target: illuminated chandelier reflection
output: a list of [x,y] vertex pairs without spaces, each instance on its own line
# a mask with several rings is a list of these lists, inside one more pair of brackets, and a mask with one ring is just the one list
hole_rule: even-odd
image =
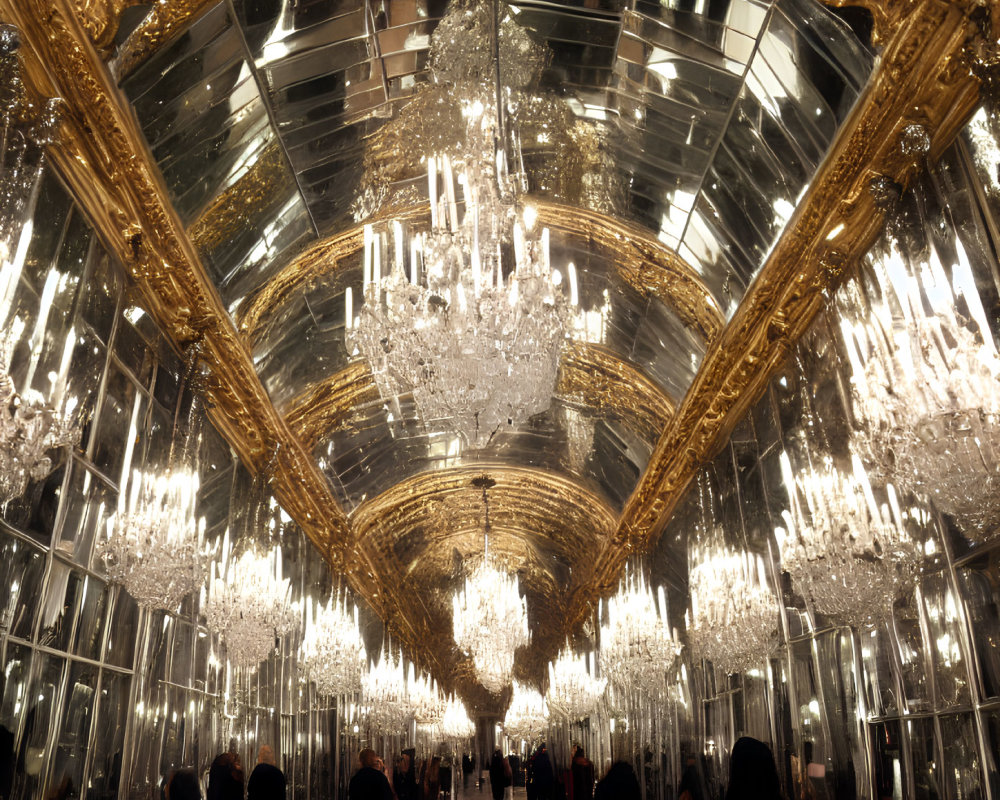
[[[20,34],[16,27],[0,22],[0,126],[4,146],[0,156],[0,323],[5,328],[0,343],[0,507],[22,495],[30,482],[43,480],[54,468],[48,451],[79,442],[80,430],[61,409],[72,351],[76,340],[72,329],[67,333],[61,365],[54,382],[51,402],[47,402],[40,393],[29,388],[22,393],[17,392],[9,371],[13,349],[24,333],[25,323],[20,318],[8,319],[32,236],[32,215],[44,164],[44,148],[55,141],[59,123],[61,100],[55,97],[39,108],[32,102],[23,83],[21,62],[17,55],[20,45]],[[32,354],[32,362],[37,365],[41,344]]]
[[666,597],[662,586],[654,593],[641,572],[634,571],[621,582],[618,593],[609,599],[607,611],[608,623],[601,628],[600,662],[602,671],[619,689],[639,689],[655,696],[662,694],[666,686],[668,675],[682,649],[677,632],[670,629],[667,613]]
[[530,642],[526,601],[520,594],[518,577],[500,571],[489,550],[490,523],[487,490],[496,484],[492,479],[483,476],[473,481],[473,485],[482,489],[485,519],[484,532],[485,545],[483,559],[466,578],[463,589],[453,596],[453,624],[454,640],[461,650],[472,657],[477,677],[487,690],[495,694],[510,684],[516,650]]
[[441,723],[445,709],[445,699],[438,687],[436,680],[426,674],[418,672],[412,662],[409,667],[407,694],[411,713],[418,725],[433,730]]
[[326,607],[307,603],[304,634],[300,652],[300,662],[309,678],[313,681],[319,694],[329,696],[344,695],[360,691],[362,675],[367,661],[367,657],[358,626],[357,606],[349,613],[347,599],[344,595],[331,595]]
[[775,529],[783,567],[791,576],[797,588],[820,613],[831,615],[850,625],[874,625],[889,615],[894,601],[914,585],[922,554],[907,529],[907,523],[927,524],[926,514],[917,507],[902,512],[893,485],[887,484],[888,503],[877,504],[863,466],[857,456],[852,457],[852,473],[846,474],[837,468],[829,457],[824,457],[819,468],[810,467],[794,473],[787,453],[781,453],[781,466],[790,506],[781,513],[787,527]]
[[[861,428],[853,432],[852,445],[876,476],[892,482],[904,492],[914,491],[930,496],[941,510],[953,516],[964,532],[974,539],[989,539],[1000,524],[1000,451],[1000,361],[962,242],[955,238],[956,258],[949,281],[933,243],[919,261],[908,263],[895,240],[871,264],[882,298],[861,304],[856,296],[841,325],[851,365],[855,416]],[[970,318],[958,313],[961,298]]]
[[299,611],[291,602],[290,580],[282,575],[281,551],[277,544],[267,551],[259,549],[256,543],[252,544],[236,558],[231,550],[227,529],[218,562],[212,561],[204,608],[208,628],[222,637],[229,661],[235,666],[250,667],[264,660],[274,651],[276,638],[292,633],[299,625]]
[[545,698],[550,708],[572,722],[586,718],[595,712],[608,684],[605,679],[597,676],[597,664],[593,653],[586,655],[576,655],[567,645],[559,654],[555,661],[548,664],[549,683]]
[[97,544],[97,553],[103,560],[109,580],[123,586],[141,607],[174,611],[185,596],[198,590],[204,582],[213,553],[204,540],[206,518],[197,516],[196,509],[199,480],[197,468],[181,465],[161,474],[139,470],[132,471],[130,492],[123,487],[117,513],[108,522],[108,536]]
[[515,740],[522,740],[530,744],[538,743],[543,739],[548,729],[549,721],[549,710],[545,697],[537,690],[514,680],[512,698],[504,719],[504,729],[507,736]]
[[367,713],[368,722],[372,729],[384,733],[397,733],[410,723],[411,713],[405,667],[403,661],[402,655],[393,653],[391,645],[384,645],[377,661],[370,665],[369,669],[362,679],[361,703]]
[[448,740],[463,740],[472,738],[476,732],[475,724],[470,717],[465,705],[453,695],[448,696],[440,725],[441,734]]
[[[465,145],[459,158],[435,153],[426,158],[430,212],[430,233],[411,233],[399,222],[391,223],[391,233],[364,226],[364,302],[355,324],[351,289],[346,292],[347,347],[369,362],[382,398],[388,400],[411,392],[424,424],[445,425],[463,437],[469,447],[482,447],[498,430],[516,426],[550,407],[567,321],[562,272],[552,269],[548,229],[538,227],[534,209],[518,206],[523,178],[508,171],[507,146],[516,152],[516,135],[506,144],[498,68],[494,68],[495,87],[460,82],[454,89],[454,101],[461,109]],[[571,302],[577,303],[576,269],[570,264],[565,275]],[[490,53],[494,42],[480,41],[477,46]],[[477,43],[462,42],[465,49],[476,49]]]
[[774,647],[779,613],[776,596],[767,578],[762,557],[734,550],[722,544],[723,536],[722,529],[717,527],[710,532],[710,541],[693,545],[690,552],[689,580],[690,606],[686,621],[688,641],[692,651],[697,657],[707,659],[728,674],[744,671],[762,662]]

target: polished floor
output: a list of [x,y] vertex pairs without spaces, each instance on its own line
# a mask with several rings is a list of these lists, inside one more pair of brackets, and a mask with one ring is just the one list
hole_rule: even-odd
[[[475,786],[474,781],[470,780],[468,790],[464,790],[460,779],[456,783],[455,792],[452,796],[453,800],[492,800],[492,796],[488,782],[486,782],[481,791]],[[512,791],[509,788],[505,796],[505,800],[525,800],[526,794],[524,787],[513,787]]]

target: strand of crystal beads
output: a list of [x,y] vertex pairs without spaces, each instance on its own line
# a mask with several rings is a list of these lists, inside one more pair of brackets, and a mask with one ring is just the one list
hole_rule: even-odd
[[926,526],[929,516],[919,508],[901,509],[893,485],[886,485],[888,503],[877,504],[863,466],[857,456],[852,457],[852,473],[844,474],[826,457],[819,468],[810,467],[794,473],[787,453],[781,453],[781,466],[790,507],[781,513],[786,525],[775,530],[783,567],[791,576],[797,588],[817,611],[854,626],[873,625],[888,617],[894,601],[914,585],[922,556],[920,549],[907,529],[907,522]]
[[110,581],[123,586],[141,607],[175,611],[185,596],[198,590],[204,582],[214,551],[204,542],[205,518],[196,516],[196,508],[199,480],[196,468],[180,467],[163,474],[133,470],[128,499],[108,522],[108,536],[98,542],[96,551],[103,560]]
[[453,596],[453,625],[454,639],[459,648],[472,657],[477,676],[487,690],[495,694],[510,684],[516,650],[530,642],[526,601],[520,594],[518,577],[499,571],[488,554],[466,579],[463,589]]
[[621,689],[639,689],[655,697],[663,694],[668,677],[682,648],[677,631],[671,631],[667,617],[666,597],[663,588],[659,587],[656,596],[642,574],[633,572],[622,581],[617,594],[608,600],[608,623],[601,628],[600,643],[600,660],[602,673]]
[[306,604],[306,618],[304,634],[300,652],[300,662],[306,674],[315,683],[318,694],[329,696],[344,695],[360,691],[362,674],[368,660],[359,630],[356,605],[352,614],[348,612],[346,596],[331,596],[326,606],[316,606],[314,611],[312,602]]
[[[859,426],[852,434],[852,448],[862,457],[874,478],[893,482],[901,491],[926,494],[972,538],[984,541],[994,535],[1000,524],[1000,360],[962,243],[956,238],[954,245],[958,256],[949,281],[934,246],[930,246],[924,262],[909,265],[895,242],[871,264],[882,295],[876,300],[863,300],[856,286],[849,287],[841,328],[851,366],[854,414]],[[959,299],[963,299],[971,318],[958,315]]]
[[[720,544],[698,544],[691,547],[689,573],[690,605],[686,626],[689,646],[696,657],[707,659],[728,674],[744,671],[761,663],[775,647],[779,613],[776,596],[766,576],[763,558],[744,552],[738,552]],[[722,542],[722,530],[717,528],[712,533],[712,541]]]
[[531,745],[538,743],[543,739],[548,729],[549,719],[549,710],[545,697],[537,690],[514,680],[512,698],[504,719],[504,729],[507,736],[515,740],[521,740]]
[[268,552],[260,552],[253,546],[234,559],[230,550],[227,530],[224,540],[220,562],[212,562],[206,597],[203,604],[208,628],[222,636],[229,661],[235,666],[255,666],[275,650],[275,639],[291,633],[299,626],[299,611],[291,602],[290,580],[282,576],[280,547],[275,546]]
[[549,708],[560,714],[571,723],[589,717],[596,709],[605,691],[607,680],[596,676],[596,660],[592,652],[589,656],[574,654],[567,645],[559,654],[555,661],[548,664],[549,683],[545,698]]

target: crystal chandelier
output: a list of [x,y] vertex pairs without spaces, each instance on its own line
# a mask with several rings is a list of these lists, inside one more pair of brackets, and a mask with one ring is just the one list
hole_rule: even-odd
[[219,562],[212,561],[204,607],[208,629],[222,636],[230,663],[236,666],[252,667],[265,659],[274,651],[276,638],[292,633],[299,625],[299,611],[291,602],[290,580],[282,576],[280,547],[276,545],[268,551],[260,551],[255,543],[235,558],[230,550],[228,530],[225,535]]
[[[858,296],[840,324],[852,371],[853,409],[859,428],[852,432],[852,446],[876,477],[891,481],[901,490],[929,495],[941,511],[953,516],[964,532],[974,539],[989,539],[1000,524],[1000,423],[1000,361],[962,242],[956,238],[954,244],[958,258],[949,281],[933,243],[927,250],[929,255],[909,265],[894,240],[882,257],[871,261],[881,298],[862,302]],[[970,318],[960,315],[958,300],[963,299]]]
[[44,164],[44,147],[55,142],[59,121],[59,98],[49,100],[41,109],[34,106],[23,84],[21,63],[17,55],[21,39],[16,26],[0,23],[0,127],[4,144],[0,157],[0,324],[6,327],[0,339],[0,500],[0,507],[22,495],[31,481],[41,481],[53,470],[48,451],[79,442],[80,430],[60,409],[75,338],[72,329],[68,332],[61,366],[54,384],[52,402],[46,402],[42,395],[30,389],[18,394],[9,372],[13,348],[24,329],[23,320],[8,319],[31,238],[31,216]]
[[857,456],[852,457],[852,474],[842,473],[827,456],[818,469],[813,467],[794,473],[787,453],[781,453],[781,466],[790,507],[781,513],[787,527],[775,529],[783,568],[790,574],[798,589],[820,613],[831,615],[850,625],[872,625],[887,617],[894,601],[914,584],[922,554],[907,529],[907,522],[927,523],[926,514],[916,507],[902,512],[893,485],[887,484],[888,504],[877,505],[863,467]]
[[98,542],[97,553],[102,558],[110,581],[120,585],[144,608],[174,611],[185,596],[198,590],[204,582],[213,553],[204,541],[205,519],[195,514],[200,479],[195,468],[182,466],[161,474],[138,470],[133,471],[127,505],[123,488],[119,509],[108,523],[108,537]]
[[544,696],[537,690],[514,681],[512,699],[504,719],[504,729],[507,736],[515,740],[522,740],[531,744],[541,741],[545,736],[549,722],[549,708]]
[[668,676],[682,648],[676,629],[671,633],[667,616],[666,598],[663,588],[658,586],[656,596],[641,573],[634,572],[622,581],[617,594],[608,601],[608,623],[601,628],[600,664],[602,672],[621,690],[636,688],[654,696],[660,696],[665,689]]
[[306,617],[303,640],[300,651],[300,662],[309,678],[314,681],[318,693],[327,696],[340,696],[360,691],[362,675],[367,659],[358,625],[357,606],[351,614],[348,610],[346,597],[332,594],[326,606],[316,605],[315,611],[311,602],[306,604]]
[[362,679],[361,694],[362,705],[367,711],[369,725],[374,730],[386,733],[397,733],[407,725],[412,715],[405,668],[402,656],[393,654],[391,646],[383,646],[378,660],[372,664]]
[[408,700],[412,715],[419,726],[436,727],[441,723],[445,709],[445,700],[438,688],[436,680],[425,674],[417,672],[412,662],[409,666],[408,685]]
[[576,655],[566,646],[559,654],[556,660],[548,665],[549,683],[545,698],[548,706],[571,722],[584,719],[594,713],[606,689],[607,681],[596,676],[596,661],[593,653],[586,655]]
[[[482,447],[498,430],[519,424],[550,407],[567,320],[562,273],[551,266],[548,229],[538,229],[535,210],[518,206],[520,177],[509,173],[498,65],[494,65],[494,87],[456,85],[453,96],[464,126],[464,150],[458,158],[438,153],[426,157],[431,231],[410,234],[399,221],[391,225],[392,234],[369,225],[364,228],[364,301],[355,323],[351,290],[346,292],[347,349],[359,353],[369,364],[384,400],[411,393],[424,424],[446,424],[473,447]],[[575,267],[566,267],[571,303],[577,300]],[[493,47],[493,42],[463,43],[466,49]]]
[[472,657],[477,676],[484,687],[494,695],[510,684],[516,650],[530,642],[526,601],[520,594],[518,577],[499,570],[489,550],[490,523],[487,490],[495,484],[494,480],[484,476],[474,480],[472,485],[482,489],[485,518],[484,532],[486,541],[483,559],[466,579],[462,590],[453,596],[453,638],[461,650]]
[[441,734],[448,740],[463,740],[472,738],[476,731],[475,724],[470,717],[464,704],[453,695],[448,696],[440,725]]
[[709,660],[728,674],[744,671],[764,660],[774,647],[779,614],[776,596],[766,576],[763,558],[744,552],[739,552],[717,543],[723,541],[721,527],[712,532],[712,544],[695,544],[691,549],[689,574],[690,608],[686,620],[688,642],[695,656]]

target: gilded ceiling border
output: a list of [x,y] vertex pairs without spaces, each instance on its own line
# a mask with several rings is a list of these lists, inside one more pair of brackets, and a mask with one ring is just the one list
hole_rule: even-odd
[[[629,556],[648,550],[697,471],[722,447],[733,429],[762,392],[769,378],[780,368],[794,342],[803,334],[845,272],[854,268],[882,230],[882,214],[870,189],[871,181],[884,177],[905,186],[927,161],[937,160],[972,114],[978,102],[980,85],[969,53],[976,52],[975,0],[908,0],[904,2],[861,2],[876,11],[875,21],[883,20],[884,48],[874,74],[780,238],[728,325],[711,345],[697,377],[666,430],[620,518],[617,530],[576,586],[566,629],[573,630],[590,612],[597,597],[612,592]],[[904,146],[904,141],[919,143],[925,132],[929,138],[929,150]]]
[[[618,420],[649,443],[655,443],[674,412],[677,402],[640,369],[622,359],[608,348],[592,343],[569,341],[563,349],[555,392],[555,396],[591,409],[604,418]],[[311,450],[324,439],[349,426],[352,410],[377,400],[379,396],[370,368],[359,359],[329,377],[309,386],[291,401],[284,415],[286,424],[306,449]]]
[[[615,254],[614,267],[622,281],[646,297],[655,297],[675,311],[683,322],[710,342],[722,330],[724,318],[717,302],[694,269],[673,251],[667,248],[645,229],[593,211],[577,208],[537,197],[528,197],[525,202],[536,207],[541,224],[584,240]],[[363,226],[358,226],[318,241],[293,260],[246,301],[237,313],[237,323],[240,330],[254,343],[261,341],[268,328],[268,320],[279,306],[303,287],[340,269],[342,264],[359,265],[363,238]],[[390,217],[404,221],[420,221],[429,218],[428,205],[421,204],[407,209],[393,211]],[[368,222],[378,222],[382,218],[376,217]]]
[[20,28],[25,45],[20,52],[30,84],[43,94],[60,96],[64,101],[59,143],[48,152],[107,246],[117,255],[136,286],[142,305],[181,351],[196,344],[200,360],[209,370],[205,389],[212,419],[249,468],[260,470],[274,460],[273,485],[276,496],[332,561],[341,557],[333,543],[347,540],[348,521],[310,455],[293,436],[269,400],[246,349],[170,203],[169,196],[128,105],[117,90],[68,0],[0,0],[0,13]]

